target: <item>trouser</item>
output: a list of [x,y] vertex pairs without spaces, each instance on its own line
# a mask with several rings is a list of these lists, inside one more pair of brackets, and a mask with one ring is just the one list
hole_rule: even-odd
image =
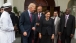
[[64,27],[63,33],[61,35],[61,43],[71,43],[71,37],[67,35],[66,27],[65,29]]

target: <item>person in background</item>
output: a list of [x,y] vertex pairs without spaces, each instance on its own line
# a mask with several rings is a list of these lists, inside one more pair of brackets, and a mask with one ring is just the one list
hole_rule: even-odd
[[39,29],[39,24],[40,20],[44,15],[42,12],[42,6],[38,6],[37,9],[37,13],[35,14],[36,18],[36,25],[35,36],[34,43],[38,43],[39,39],[38,41],[39,37],[39,31],[38,33]]
[[14,27],[16,28],[16,24],[15,17],[15,13],[12,12],[12,6],[10,6],[9,12],[12,22]]
[[3,13],[4,9],[3,5],[2,7],[1,5],[0,12],[0,17],[2,13]]
[[19,20],[18,16],[15,16],[15,23],[17,24],[15,24],[17,28],[16,35],[19,33],[20,34],[19,24]]
[[12,32],[13,35],[11,36],[14,36],[14,37],[11,38],[14,40],[15,40],[15,35],[15,34],[18,29],[16,25],[15,15],[12,11],[12,6],[10,6],[9,9],[9,11],[8,11],[10,15],[12,22],[13,26],[16,30]]
[[11,4],[9,3],[5,3],[4,5],[3,3],[4,11],[3,10],[2,14],[0,18],[0,43],[13,43],[13,39],[11,38],[15,37],[12,35],[15,35],[11,33],[15,30],[12,23],[10,16],[9,12],[8,14]]
[[21,15],[20,18],[19,25],[22,35],[22,43],[32,43],[32,39],[33,31],[35,31],[35,25],[36,21],[35,23],[35,17],[33,12],[35,11],[36,5],[34,3],[30,3],[28,6],[28,10],[24,11]]
[[55,32],[54,43],[57,43],[58,36],[58,32],[60,19],[58,16],[58,12],[56,11],[54,11],[53,17],[50,17],[54,19],[54,20]]
[[60,26],[59,30],[59,34],[61,37],[61,43],[71,43],[71,39],[73,38],[75,31],[75,17],[74,16],[70,14],[70,9],[68,7],[66,10],[66,13],[60,17],[60,25],[58,26]]
[[46,11],[45,14],[45,18],[41,18],[40,20],[40,24],[39,35],[40,40],[41,39],[40,43],[52,43],[52,39],[54,39],[54,35],[55,31],[54,26],[54,21],[51,17],[50,19],[50,11]]

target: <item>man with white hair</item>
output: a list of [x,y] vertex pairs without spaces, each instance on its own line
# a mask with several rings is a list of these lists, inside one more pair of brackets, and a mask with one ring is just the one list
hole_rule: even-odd
[[33,12],[35,11],[36,5],[34,3],[30,3],[28,7],[28,10],[25,11],[21,14],[19,24],[20,29],[22,33],[22,43],[32,43],[32,35],[34,34],[32,34],[35,29],[34,25],[35,27],[35,17]]
[[4,10],[2,14],[1,13],[0,22],[0,43],[13,43],[14,39],[13,40],[14,36],[13,31],[15,30],[12,23],[10,16],[11,15],[7,12],[9,12],[9,7],[12,5],[9,3],[5,3],[4,5],[3,3]]

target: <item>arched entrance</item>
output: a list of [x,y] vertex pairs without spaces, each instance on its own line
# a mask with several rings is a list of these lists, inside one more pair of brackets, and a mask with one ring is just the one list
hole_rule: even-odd
[[55,5],[55,1],[53,0],[25,0],[24,6],[24,10],[26,10],[30,2],[31,4],[32,2],[36,4],[38,7],[39,5],[43,6],[43,11],[48,10],[50,10],[51,14],[52,17]]
[[67,7],[70,8],[71,8],[71,14],[75,16],[76,18],[76,0],[70,0]]

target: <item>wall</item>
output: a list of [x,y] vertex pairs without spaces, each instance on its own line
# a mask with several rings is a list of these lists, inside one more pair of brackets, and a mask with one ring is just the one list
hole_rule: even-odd
[[4,4],[4,0],[0,0],[0,7]]
[[23,12],[24,10],[24,1],[26,0],[13,0],[13,6],[16,6],[18,10],[19,11]]
[[55,0],[55,2],[56,6],[60,6],[60,11],[65,11],[67,7],[68,3],[70,0]]
[[[65,11],[67,7],[68,3],[70,0],[55,0],[55,2],[56,6],[60,6],[60,11]],[[17,7],[19,11],[23,12],[24,8],[24,1],[26,0],[13,0],[13,5]]]

